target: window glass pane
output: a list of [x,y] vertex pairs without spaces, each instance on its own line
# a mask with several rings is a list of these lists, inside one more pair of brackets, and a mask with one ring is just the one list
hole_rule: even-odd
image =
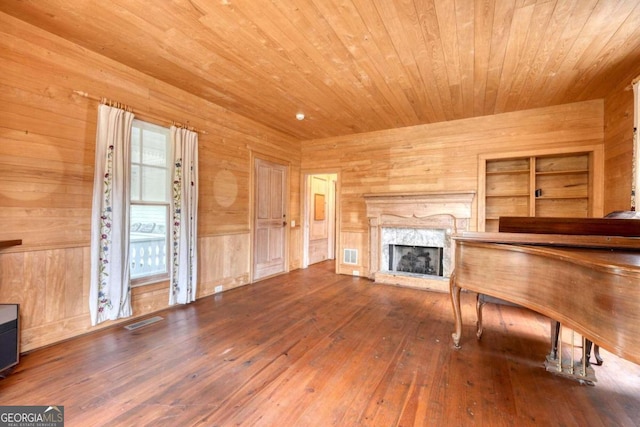
[[140,163],[141,159],[140,158],[140,129],[134,125],[132,128],[131,141],[131,162],[136,163]]
[[142,163],[147,165],[166,166],[167,159],[166,158],[167,145],[166,136],[163,134],[145,129],[143,131],[143,140]]
[[167,173],[166,169],[147,167],[142,166],[142,200],[154,202],[161,201],[167,201]]
[[130,274],[132,280],[140,277],[167,273],[167,222],[167,215],[168,207],[164,205],[138,205],[132,204],[130,211],[130,263],[131,267]]
[[137,165],[132,165],[131,170],[131,179],[130,196],[131,200],[138,201],[140,200],[140,188],[141,184],[140,177],[140,167]]

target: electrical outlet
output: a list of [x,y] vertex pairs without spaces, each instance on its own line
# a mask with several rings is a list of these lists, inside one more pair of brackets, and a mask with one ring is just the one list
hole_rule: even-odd
[[292,228],[295,227],[296,223],[295,220],[292,220],[291,222],[291,226]]
[[214,291],[215,293],[219,293],[223,291],[223,286],[221,285],[219,285],[215,287]]

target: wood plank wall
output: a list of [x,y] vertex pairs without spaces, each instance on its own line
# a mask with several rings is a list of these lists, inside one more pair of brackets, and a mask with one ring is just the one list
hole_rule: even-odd
[[[478,154],[520,152],[561,147],[579,149],[586,146],[603,144],[603,99],[531,110],[371,133],[316,140],[304,141],[302,147],[302,171],[317,169],[340,172],[339,219],[341,229],[336,257],[339,272],[350,275],[355,269],[361,275],[368,274],[368,238],[366,212],[363,195],[369,193],[449,191],[468,190],[477,191]],[[341,264],[344,247],[358,249],[358,266]],[[474,230],[477,223],[477,200],[474,200],[472,224]]]
[[604,100],[605,110],[604,134],[605,148],[605,193],[604,204],[606,213],[618,210],[629,210],[632,178],[633,136],[633,114],[634,110],[633,95],[630,85],[634,75],[630,75],[628,79],[621,81],[619,86]]
[[[133,108],[138,118],[157,122],[158,117],[188,124],[206,132],[199,136],[200,184],[199,205],[200,297],[212,294],[216,285],[223,285],[225,289],[246,284],[250,281],[251,153],[264,153],[290,164],[290,218],[300,222],[300,142],[159,81],[8,16],[0,13],[0,207],[0,240],[23,239],[23,245],[0,252],[0,302],[20,302],[22,313],[22,351],[26,351],[90,331],[88,308],[90,219],[93,179],[97,101],[74,94],[75,90],[125,103]],[[168,283],[138,287],[133,290],[134,315],[139,317],[167,307]],[[291,229],[291,269],[300,266],[299,229]]]

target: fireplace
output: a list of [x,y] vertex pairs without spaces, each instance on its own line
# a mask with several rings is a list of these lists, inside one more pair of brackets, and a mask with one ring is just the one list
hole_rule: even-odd
[[389,271],[421,275],[442,276],[443,271],[442,267],[443,251],[443,247],[432,247],[390,244],[388,247],[389,253]]
[[[449,193],[439,192],[437,193],[406,193],[365,195],[369,225],[369,277],[376,282],[447,292],[449,287],[448,282],[454,263],[455,252],[451,236],[459,232],[468,231],[471,215],[471,206],[475,192],[457,192]],[[428,257],[430,265],[425,265]]]
[[[437,217],[423,220],[425,227],[412,226],[410,229],[407,225],[390,227],[383,227],[380,231],[380,243],[381,247],[379,272],[391,272],[398,275],[405,273],[444,277],[449,277],[449,268],[451,256],[451,235],[452,219],[448,217]],[[411,252],[415,255],[424,253],[430,248],[435,248],[428,251],[431,261],[437,263],[437,274],[426,272],[410,271],[406,269],[397,269],[394,265],[402,255],[406,254],[407,250],[403,254],[395,253],[394,248],[417,248]],[[391,257],[395,258],[394,262]]]

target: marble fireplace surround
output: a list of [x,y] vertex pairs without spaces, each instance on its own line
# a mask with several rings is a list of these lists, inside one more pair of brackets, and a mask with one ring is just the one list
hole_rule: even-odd
[[[472,203],[476,192],[462,191],[456,192],[393,193],[365,194],[365,199],[367,216],[369,224],[369,278],[377,282],[444,292],[449,292],[449,276],[454,264],[454,252],[451,236],[459,232],[468,231],[472,212]],[[392,272],[386,268],[384,262],[389,258],[385,250],[388,246],[390,237],[397,234],[402,235],[439,234],[443,235],[444,258],[443,263],[444,276],[440,277]]]

